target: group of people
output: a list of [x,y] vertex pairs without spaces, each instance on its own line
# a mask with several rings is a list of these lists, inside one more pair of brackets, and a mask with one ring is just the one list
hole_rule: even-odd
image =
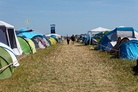
[[67,43],[69,46],[70,40],[72,40],[72,44],[74,44],[75,38],[75,36],[73,34],[71,37],[67,36],[66,40],[67,38]]

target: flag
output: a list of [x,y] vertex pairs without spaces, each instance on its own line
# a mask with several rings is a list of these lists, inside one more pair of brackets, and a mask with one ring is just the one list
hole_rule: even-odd
[[28,24],[31,22],[28,20],[25,22]]

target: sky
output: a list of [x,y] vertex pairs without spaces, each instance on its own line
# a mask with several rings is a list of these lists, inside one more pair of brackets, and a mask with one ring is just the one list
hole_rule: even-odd
[[[25,29],[30,28],[28,29],[33,29],[35,32],[43,34],[49,34],[50,32],[50,26],[51,24],[55,24],[55,32],[61,35],[65,35],[80,34],[86,33],[91,30],[98,27],[102,27],[107,28],[112,30],[113,29],[119,26],[129,26],[134,27],[134,29],[138,30],[138,0],[0,0],[0,20],[4,21],[14,26],[16,30]],[[27,23],[27,20],[29,20],[29,23]]]

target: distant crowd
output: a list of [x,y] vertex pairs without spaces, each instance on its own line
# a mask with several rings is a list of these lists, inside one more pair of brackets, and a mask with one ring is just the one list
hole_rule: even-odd
[[68,46],[70,43],[70,39],[72,41],[72,45],[73,43],[74,45],[75,37],[74,35],[70,36],[67,35],[66,39],[67,41]]

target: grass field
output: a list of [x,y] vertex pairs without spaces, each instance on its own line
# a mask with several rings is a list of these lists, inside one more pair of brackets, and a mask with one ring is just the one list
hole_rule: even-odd
[[[93,50],[90,49],[90,46],[82,46],[76,45],[76,47],[75,46],[69,47],[69,49],[73,48],[79,48],[79,50],[89,50],[90,54],[94,53],[95,60],[98,66],[93,66],[93,64],[90,60],[90,58],[87,62],[83,62],[85,58],[78,58],[78,61],[76,61],[76,58],[71,58],[73,55],[69,53],[71,51],[68,51],[68,54],[70,54],[70,60],[75,60],[75,63],[69,61],[65,62],[68,57],[64,56],[64,54],[61,58],[59,54],[60,53],[67,54],[64,49],[62,52],[61,49],[66,48],[62,47],[66,44],[60,43],[60,44],[53,46],[49,48],[38,50],[37,53],[31,55],[27,55],[19,61],[20,65],[20,66],[15,69],[13,75],[9,78],[5,80],[0,80],[0,92],[107,92],[105,91],[112,92],[138,92],[138,77],[136,73],[135,71],[134,73],[134,66],[136,65],[136,61],[124,60],[115,58],[111,58],[111,55],[106,52]],[[103,84],[99,84],[99,85],[94,81],[99,78],[97,77],[105,79],[108,78],[108,83],[110,84],[105,84],[105,88],[103,80],[101,79],[101,83],[103,82]],[[98,73],[103,73],[101,74],[96,74],[99,75],[93,78],[92,74],[94,74],[94,70]],[[95,70],[92,69],[96,69],[100,72],[98,72]],[[61,61],[58,61],[60,57]],[[92,68],[92,66],[94,67],[96,68]],[[73,51],[76,53],[78,52]],[[68,48],[68,46],[65,47]],[[62,60],[63,57],[64,60]]]

